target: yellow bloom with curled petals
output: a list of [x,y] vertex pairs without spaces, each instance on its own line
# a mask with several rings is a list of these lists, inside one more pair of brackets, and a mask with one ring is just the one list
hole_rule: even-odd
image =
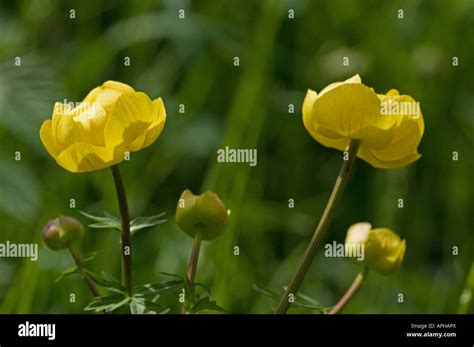
[[361,222],[353,225],[348,229],[345,241],[345,250],[350,253],[355,254],[356,248],[362,245],[364,248],[364,258],[362,262],[365,266],[378,272],[385,275],[391,274],[399,269],[403,261],[406,249],[406,242],[395,233],[389,229],[385,228],[378,228],[372,229],[371,223]]
[[56,103],[54,107],[52,118],[43,123],[40,130],[40,138],[47,151],[56,161],[60,166],[71,172],[85,172],[97,170],[108,167],[123,161],[127,152],[133,152],[149,146],[158,138],[164,126],[166,118],[166,111],[161,97],[152,101],[145,93],[136,91],[128,85],[114,81],[108,81],[92,90],[80,104],[74,107],[70,104]]
[[419,105],[410,95],[399,95],[398,91],[392,89],[386,94],[377,94],[373,89],[362,84],[360,76],[356,75],[345,81],[333,83],[324,88],[319,94],[312,90],[308,90],[303,105],[303,122],[307,130],[315,140],[325,146],[343,151],[347,150],[351,140],[360,140],[360,146],[356,155],[376,168],[392,168],[405,166],[419,159],[420,155],[417,149],[424,132],[424,121]]

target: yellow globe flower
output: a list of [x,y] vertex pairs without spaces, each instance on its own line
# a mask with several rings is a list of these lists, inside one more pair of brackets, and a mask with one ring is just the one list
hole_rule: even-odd
[[361,141],[357,156],[377,168],[393,168],[407,165],[419,159],[420,155],[417,150],[424,131],[424,121],[419,105],[413,98],[407,95],[399,95],[398,91],[392,89],[386,94],[376,94],[373,89],[362,84],[360,76],[356,75],[347,80],[330,84],[318,94],[309,88],[304,101],[302,110],[304,126],[313,138],[324,146],[344,151],[348,149],[349,142],[353,139]]
[[405,240],[401,240],[399,236],[389,229],[385,228],[379,228],[373,229],[370,223],[363,222],[352,225],[348,230],[346,235],[345,246],[346,252],[352,252],[354,255],[357,247],[364,245],[364,258],[362,262],[367,267],[385,275],[391,274],[399,269],[403,260],[406,249],[406,244]]
[[161,97],[152,101],[145,93],[135,91],[131,86],[115,81],[107,81],[103,85],[93,89],[81,103],[74,107],[70,104],[55,103],[52,119],[44,122],[40,130],[40,137],[46,149],[59,165],[71,172],[87,172],[109,167],[124,160],[125,152],[134,152],[151,145],[159,136],[164,126],[166,118],[166,111]]

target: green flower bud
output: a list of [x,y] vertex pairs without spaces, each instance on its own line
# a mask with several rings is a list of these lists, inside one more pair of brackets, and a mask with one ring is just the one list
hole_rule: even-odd
[[399,236],[389,229],[385,228],[380,228],[372,229],[371,223],[356,223],[348,229],[345,242],[346,252],[350,252],[350,248],[359,245],[364,245],[364,258],[361,262],[367,267],[385,275],[391,274],[399,269],[403,260],[406,248],[406,244],[405,240],[401,240]]
[[81,239],[82,239],[84,232],[82,224],[74,218],[66,216],[61,216],[53,220],[50,220],[45,226],[42,231],[42,235],[41,235],[44,245],[48,248],[55,251],[60,250],[66,248],[69,244]]
[[176,212],[176,222],[183,231],[193,238],[198,230],[202,232],[202,240],[211,240],[223,234],[227,228],[230,211],[226,209],[219,197],[214,193],[209,191],[200,195],[194,195],[190,190],[186,189],[182,194],[178,202]]

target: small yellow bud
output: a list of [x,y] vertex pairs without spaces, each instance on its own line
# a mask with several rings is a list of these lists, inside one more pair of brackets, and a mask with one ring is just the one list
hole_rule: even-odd
[[401,240],[399,236],[389,229],[385,228],[380,228],[372,229],[371,223],[356,223],[349,228],[347,232],[345,243],[346,250],[352,247],[357,247],[357,245],[363,245],[364,253],[364,258],[362,262],[364,265],[382,274],[387,275],[397,271],[400,267],[403,260],[406,248],[406,244],[405,240]]
[[65,216],[61,216],[53,220],[50,220],[45,226],[42,231],[42,235],[41,235],[44,245],[48,248],[55,251],[60,250],[66,248],[69,244],[81,239],[82,239],[84,232],[82,224],[77,220],[71,217]]
[[211,240],[223,234],[227,228],[230,210],[227,210],[217,194],[209,191],[200,195],[194,195],[190,190],[186,189],[182,194],[178,202],[176,210],[176,222],[183,231],[193,238],[198,230],[202,232],[202,240]]

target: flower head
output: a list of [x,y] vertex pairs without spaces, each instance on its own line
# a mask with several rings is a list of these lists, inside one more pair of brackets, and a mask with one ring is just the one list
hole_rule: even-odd
[[74,218],[66,216],[61,216],[53,220],[50,220],[45,226],[42,231],[41,237],[45,246],[52,250],[58,250],[66,248],[69,244],[78,240],[82,239],[84,232],[82,224]]
[[176,222],[181,229],[193,238],[198,230],[202,233],[202,240],[211,240],[223,234],[227,228],[230,211],[226,209],[219,197],[214,193],[209,191],[199,195],[195,195],[187,188],[182,194],[178,202],[176,210]]
[[373,229],[370,223],[355,223],[348,229],[345,242],[346,252],[349,248],[364,245],[364,255],[363,264],[368,267],[382,274],[387,275],[396,271],[399,269],[403,260],[406,248],[406,244],[405,240],[401,240],[399,236],[389,229],[385,228],[379,228]]
[[333,83],[324,88],[319,94],[312,90],[308,90],[303,105],[303,121],[307,130],[315,140],[325,146],[343,151],[348,148],[351,139],[361,140],[357,156],[377,168],[393,168],[407,165],[419,159],[420,155],[417,150],[424,131],[424,121],[419,105],[410,95],[400,95],[394,88],[386,94],[376,94],[374,90],[362,84],[360,76],[356,75],[345,81]]
[[49,154],[56,160],[59,165],[71,172],[85,172],[97,170],[111,166],[124,160],[126,152],[137,151],[150,145],[157,139],[163,129],[166,118],[166,113],[162,99],[158,98],[153,101],[144,93],[135,91],[132,87],[122,83],[113,81],[107,81],[102,85],[92,90],[80,104],[74,107],[68,103],[55,103],[52,119],[44,122],[40,130],[40,137]]

